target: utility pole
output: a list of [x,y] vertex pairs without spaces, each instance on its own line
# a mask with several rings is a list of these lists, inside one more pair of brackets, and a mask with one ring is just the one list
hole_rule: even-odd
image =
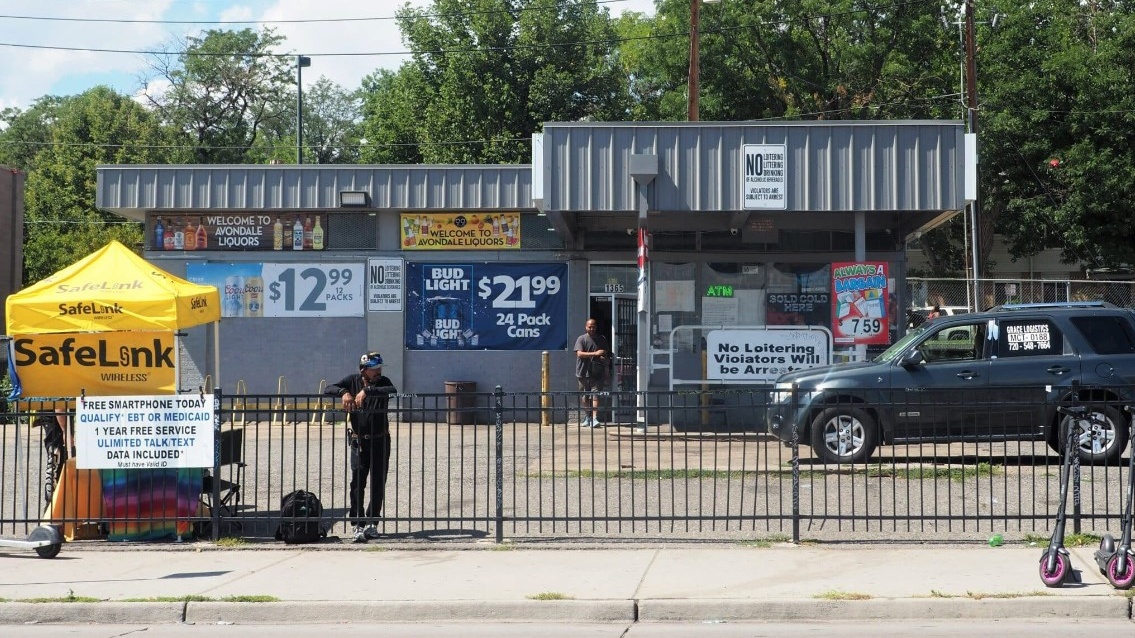
[[[978,131],[976,73],[976,43],[974,5],[975,0],[965,0],[964,6],[965,36],[964,50],[965,60],[965,99],[967,132],[976,136]],[[973,280],[974,310],[981,310],[980,284],[979,286],[981,245],[980,241],[981,229],[979,208],[979,188],[977,197],[969,204],[971,220],[971,252]]]
[[700,25],[700,10],[701,0],[690,0],[689,64],[688,81],[688,121],[694,122],[699,120],[699,77],[700,67],[699,63],[700,51],[699,33]]

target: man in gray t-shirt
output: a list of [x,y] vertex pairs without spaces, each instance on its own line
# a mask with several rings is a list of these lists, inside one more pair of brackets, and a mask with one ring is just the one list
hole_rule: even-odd
[[598,333],[596,320],[590,317],[585,324],[585,333],[577,338],[574,348],[577,357],[576,374],[579,391],[591,393],[591,414],[580,424],[584,427],[600,427],[598,412],[600,405],[599,393],[606,389],[609,373],[610,352],[606,338]]

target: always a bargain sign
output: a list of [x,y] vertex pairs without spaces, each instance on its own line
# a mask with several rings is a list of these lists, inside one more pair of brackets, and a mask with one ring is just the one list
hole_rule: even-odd
[[176,391],[175,339],[172,332],[106,332],[102,333],[63,333],[40,335],[13,336],[13,359],[25,396],[130,395],[172,393]]

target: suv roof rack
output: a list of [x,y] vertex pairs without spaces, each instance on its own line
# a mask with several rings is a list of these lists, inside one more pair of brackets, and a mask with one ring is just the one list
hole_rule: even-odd
[[988,311],[1003,311],[1064,308],[1118,308],[1114,304],[1100,300],[1094,301],[1081,301],[1059,302],[1033,303],[1011,304],[1002,304],[988,309]]

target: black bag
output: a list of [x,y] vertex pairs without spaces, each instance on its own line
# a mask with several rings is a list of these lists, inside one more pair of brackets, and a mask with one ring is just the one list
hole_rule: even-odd
[[322,506],[318,497],[313,493],[303,490],[296,490],[283,497],[281,504],[281,522],[275,534],[276,540],[282,540],[287,544],[312,543],[327,535],[321,519]]
[[606,357],[589,357],[584,359],[583,374],[584,378],[597,379],[607,378],[608,364]]

